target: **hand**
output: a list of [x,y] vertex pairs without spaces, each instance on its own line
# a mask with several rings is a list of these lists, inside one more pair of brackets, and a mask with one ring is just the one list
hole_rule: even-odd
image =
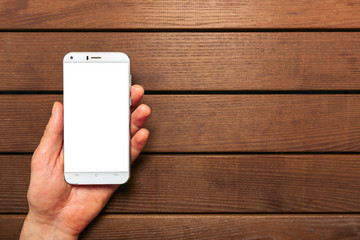
[[[47,125],[40,143],[33,155],[31,163],[31,176],[30,183],[27,195],[29,207],[29,211],[27,215],[21,232],[20,239],[76,239],[80,233],[98,214],[103,208],[113,193],[117,189],[118,185],[71,185],[65,182],[63,174],[63,164],[64,160],[63,155],[63,108],[61,103],[55,101],[52,111],[52,115]],[[147,129],[142,128],[150,114],[150,109],[147,105],[141,104],[131,113],[131,164],[135,160],[145,145],[147,141],[149,134]],[[131,87],[132,109],[137,106],[144,94],[144,90],[140,85],[135,85]]]

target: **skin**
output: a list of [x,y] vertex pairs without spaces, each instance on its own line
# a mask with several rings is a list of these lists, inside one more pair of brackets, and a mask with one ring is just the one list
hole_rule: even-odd
[[[95,218],[104,207],[114,192],[118,187],[118,185],[71,185],[64,181],[63,133],[63,107],[61,103],[55,102],[53,107],[51,116],[39,145],[33,155],[31,163],[31,176],[30,183],[27,195],[29,207],[29,211],[27,215],[19,239],[77,239],[82,230]],[[136,108],[144,94],[144,89],[138,85],[133,85],[131,89],[132,106],[131,123],[131,163],[133,163],[140,153],[146,144],[149,134],[148,130],[142,127],[150,115],[151,109],[143,103]]]

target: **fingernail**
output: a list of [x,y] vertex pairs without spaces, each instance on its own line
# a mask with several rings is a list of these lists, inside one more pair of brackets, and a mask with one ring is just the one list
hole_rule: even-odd
[[55,113],[55,101],[52,108],[52,115],[51,115],[52,117]]

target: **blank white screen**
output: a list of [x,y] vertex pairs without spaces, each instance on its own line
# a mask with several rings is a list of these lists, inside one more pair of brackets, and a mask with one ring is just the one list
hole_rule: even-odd
[[64,63],[64,146],[65,172],[125,172],[129,170],[129,63]]

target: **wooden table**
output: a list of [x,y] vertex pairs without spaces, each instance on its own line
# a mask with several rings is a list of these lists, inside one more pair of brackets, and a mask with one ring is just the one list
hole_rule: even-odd
[[18,236],[27,210],[26,191],[28,186],[31,155],[38,143],[50,114],[53,101],[62,99],[62,58],[68,51],[124,51],[131,57],[133,81],[144,86],[147,91],[143,101],[152,107],[152,115],[146,126],[151,132],[148,145],[132,168],[132,177],[129,183],[120,187],[101,214],[83,233],[83,239],[335,239],[360,239],[360,3],[354,0],[291,1],[287,0],[242,1],[198,1],[162,0],[144,1],[86,0],[72,1],[6,0],[0,3],[0,169],[0,239],[13,239]]

